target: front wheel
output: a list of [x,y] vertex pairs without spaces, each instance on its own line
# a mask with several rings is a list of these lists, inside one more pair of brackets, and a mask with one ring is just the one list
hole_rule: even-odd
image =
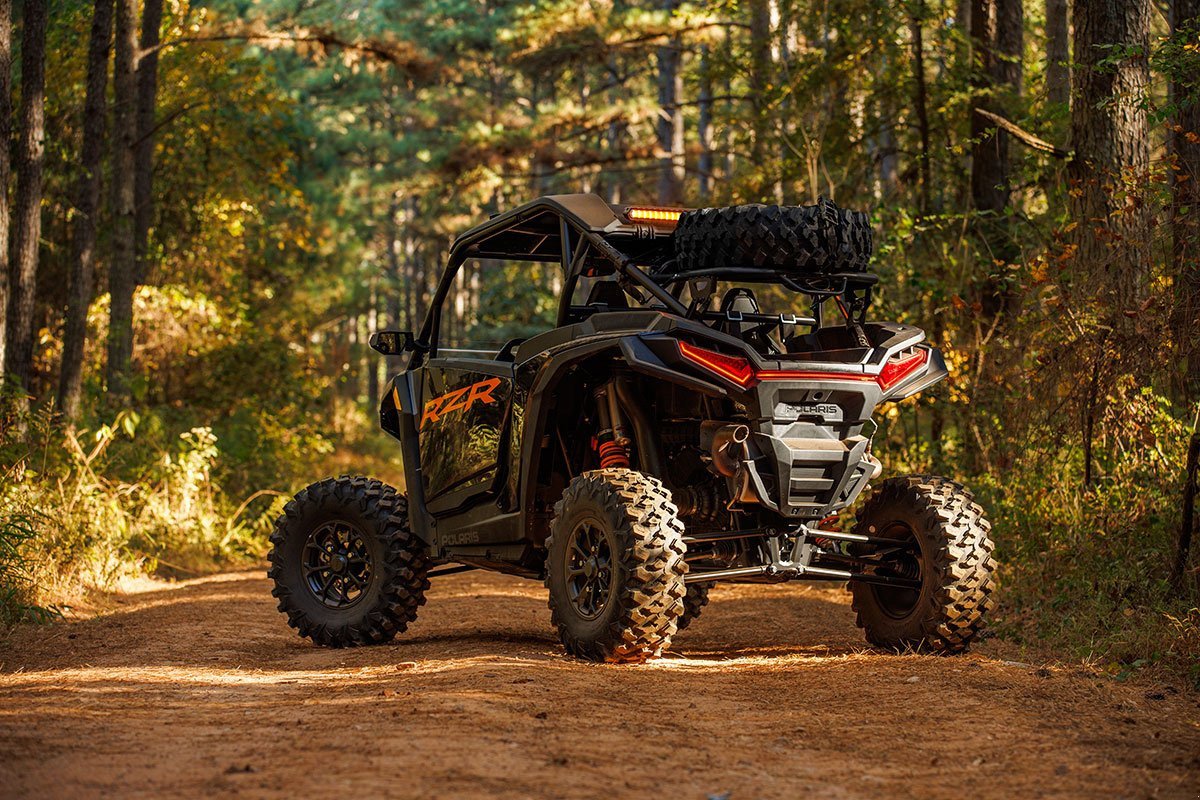
[[301,491],[286,505],[272,532],[269,576],[273,581],[279,610],[287,615],[289,625],[318,645],[338,647],[386,643],[413,621],[428,589],[426,547],[408,528],[406,499],[390,486],[364,477],[343,477],[314,483]]
[[964,651],[984,627],[986,615],[993,605],[994,569],[991,525],[973,496],[960,484],[935,476],[909,476],[886,480],[858,512],[854,533],[903,542],[902,546],[878,547],[874,545],[855,546],[855,555],[877,563],[876,574],[919,580],[919,589],[853,582],[851,588],[857,622],[873,645],[894,649],[915,649],[949,654]]
[[686,562],[683,527],[669,493],[657,479],[629,469],[612,468],[588,472],[574,478],[557,505],[547,546],[546,577],[552,619],[569,654],[592,661],[639,663],[660,655],[676,631],[684,611]]

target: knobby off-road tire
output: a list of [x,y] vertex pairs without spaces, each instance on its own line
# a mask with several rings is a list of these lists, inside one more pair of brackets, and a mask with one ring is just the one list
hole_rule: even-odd
[[616,663],[639,663],[658,656],[667,648],[684,612],[686,561],[682,525],[670,495],[659,480],[630,469],[612,468],[583,473],[572,480],[557,505],[547,544],[546,584],[553,621],[568,652],[578,658]]
[[[853,608],[869,642],[888,649],[914,649],[948,654],[964,651],[984,627],[986,615],[993,606],[994,545],[990,537],[991,525],[969,491],[959,484],[937,476],[907,476],[886,480],[859,510],[854,533],[894,539],[914,539],[920,547],[919,559],[910,560],[908,572],[919,571],[922,585],[918,592],[852,582]],[[854,549],[865,555],[872,549],[865,545]]]
[[292,628],[319,645],[337,647],[379,644],[390,640],[414,620],[428,587],[426,546],[409,530],[406,499],[390,486],[369,478],[344,476],[315,483],[302,490],[285,507],[274,527],[268,576],[275,582],[273,593]]
[[699,616],[709,600],[709,590],[712,584],[702,584],[695,583],[688,584],[684,602],[684,611],[677,624],[677,632],[685,629]]
[[816,206],[747,205],[704,209],[682,213],[674,233],[675,253],[679,269],[683,271],[723,267],[747,267],[784,270],[802,274],[860,271],[866,270],[872,251],[872,232],[866,214],[842,209],[822,198]]

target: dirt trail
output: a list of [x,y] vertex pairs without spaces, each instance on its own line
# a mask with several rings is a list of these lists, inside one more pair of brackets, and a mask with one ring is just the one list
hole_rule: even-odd
[[94,619],[20,631],[0,647],[0,797],[192,797],[204,795],[342,797],[730,797],[734,800],[777,797],[1197,797],[1200,793],[1200,697],[1157,684],[1120,684],[1073,668],[1027,666],[1003,661],[1002,645],[986,642],[971,655],[955,658],[886,655],[864,649],[842,591],[801,586],[719,588],[701,619],[679,636],[669,658],[641,667],[596,666],[567,659],[551,630],[539,585],[480,572],[437,579],[421,617],[404,638],[388,646],[350,651],[321,650],[296,637],[276,612],[260,572],[218,576],[122,598],[114,611]]

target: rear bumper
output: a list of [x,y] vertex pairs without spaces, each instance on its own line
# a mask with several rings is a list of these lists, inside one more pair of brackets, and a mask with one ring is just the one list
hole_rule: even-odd
[[880,465],[868,452],[870,441],[862,435],[843,439],[784,437],[755,432],[751,437],[750,458],[742,463],[734,480],[738,487],[739,500],[745,503],[757,503],[786,517],[801,520],[820,519],[850,504],[880,470]]

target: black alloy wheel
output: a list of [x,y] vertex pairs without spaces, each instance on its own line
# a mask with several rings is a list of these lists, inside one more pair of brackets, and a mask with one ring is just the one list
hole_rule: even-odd
[[612,582],[612,543],[602,524],[592,519],[585,519],[575,526],[570,534],[566,551],[566,569],[568,595],[577,613],[584,619],[595,619],[603,612],[611,596]]
[[[895,521],[880,533],[878,537],[909,543],[906,547],[894,546],[878,550],[864,559],[877,562],[875,573],[884,576],[921,581],[923,572],[920,545],[911,528],[905,521]],[[916,587],[892,586],[870,584],[869,587],[883,613],[896,620],[907,618],[920,601],[921,589]]]
[[325,606],[335,609],[349,608],[362,599],[375,573],[364,535],[350,523],[342,521],[331,521],[315,529],[309,536],[303,552],[303,566],[306,585],[311,593]]

